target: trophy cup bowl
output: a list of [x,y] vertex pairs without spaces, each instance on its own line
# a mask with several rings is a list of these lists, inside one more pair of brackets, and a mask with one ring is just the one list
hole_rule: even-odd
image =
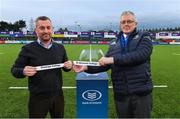
[[99,59],[104,56],[104,55],[101,49],[97,49],[91,50],[87,49],[83,49],[80,55],[79,60],[82,61],[97,62],[98,62]]
[[74,64],[79,65],[94,66],[99,66],[99,64],[98,60],[102,57],[104,56],[104,54],[102,50],[100,49],[95,49],[91,50],[87,49],[83,49],[80,54],[79,59],[79,61],[74,61]]

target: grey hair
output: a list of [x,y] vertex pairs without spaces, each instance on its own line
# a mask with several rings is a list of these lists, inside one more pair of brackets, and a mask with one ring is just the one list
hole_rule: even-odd
[[127,15],[132,15],[137,23],[137,19],[135,15],[132,11],[124,11],[123,13],[122,11],[121,17]]
[[40,17],[36,18],[35,23],[36,23],[36,25],[39,20],[44,20],[42,21],[46,20],[49,20],[51,23],[51,19],[49,17],[45,16],[38,16]]

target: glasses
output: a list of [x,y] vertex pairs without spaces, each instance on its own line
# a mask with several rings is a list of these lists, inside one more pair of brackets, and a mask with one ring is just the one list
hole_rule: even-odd
[[135,22],[136,21],[130,20],[126,20],[128,21],[120,21],[120,23],[124,25],[124,24],[128,23],[126,24],[131,24]]

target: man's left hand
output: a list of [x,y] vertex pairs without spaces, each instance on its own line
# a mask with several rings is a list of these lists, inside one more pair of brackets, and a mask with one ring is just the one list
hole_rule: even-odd
[[101,57],[99,61],[99,62],[101,66],[105,66],[109,64],[113,64],[114,62],[114,61],[113,57]]
[[69,61],[64,62],[64,68],[68,69],[72,69],[73,64],[72,61],[69,60]]

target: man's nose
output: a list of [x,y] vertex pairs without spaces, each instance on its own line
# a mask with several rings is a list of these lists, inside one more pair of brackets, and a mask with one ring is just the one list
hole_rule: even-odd
[[44,32],[48,32],[50,30],[46,28],[45,27]]

